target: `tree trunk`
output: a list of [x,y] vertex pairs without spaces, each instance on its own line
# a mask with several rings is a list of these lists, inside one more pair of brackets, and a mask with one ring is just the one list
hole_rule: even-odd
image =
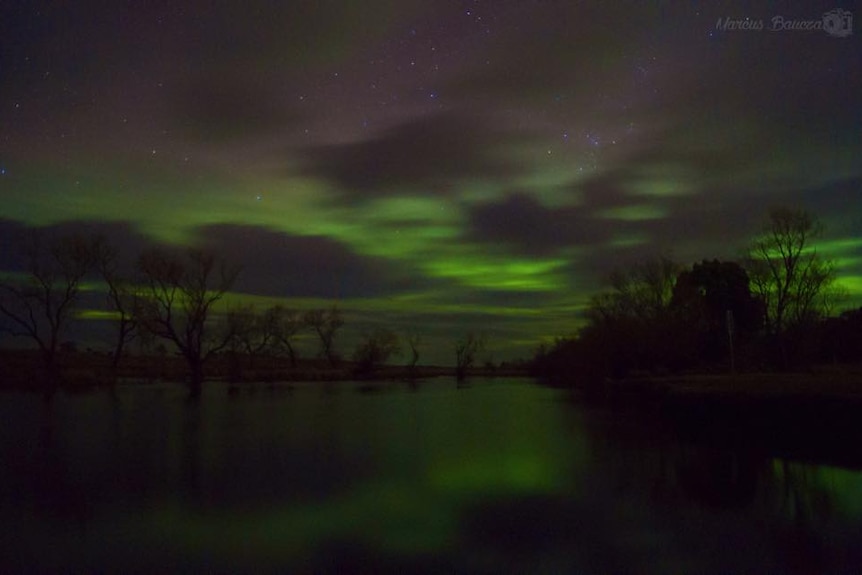
[[116,342],[112,358],[112,365],[111,365],[113,373],[116,374],[120,360],[124,350],[124,340],[121,335],[117,342]]
[[190,375],[189,386],[189,395],[190,399],[199,399],[202,393],[202,384],[204,378],[202,360],[194,358],[189,358]]
[[43,399],[47,402],[51,401],[59,386],[60,375],[55,350],[48,348],[42,348],[43,368],[42,380],[43,394]]

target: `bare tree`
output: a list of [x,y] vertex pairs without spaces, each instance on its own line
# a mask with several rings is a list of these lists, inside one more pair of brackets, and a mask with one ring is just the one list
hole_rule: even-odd
[[354,360],[357,364],[357,370],[361,373],[366,373],[370,374],[380,366],[386,363],[391,356],[400,354],[400,346],[397,335],[392,331],[386,328],[378,328],[371,332],[364,335],[363,339],[358,345],[354,353]]
[[251,357],[256,356],[271,350],[275,346],[279,329],[279,316],[277,307],[268,308],[262,313],[258,315],[253,306],[245,305],[230,310],[227,315],[229,330],[233,337],[232,343]]
[[682,267],[669,258],[662,256],[635,266],[629,271],[616,270],[609,276],[611,290],[592,297],[590,304],[590,312],[594,320],[618,318],[637,318],[647,320],[653,320],[662,315],[670,303],[676,278]]
[[98,236],[93,243],[93,257],[95,266],[107,286],[107,307],[116,314],[117,322],[117,333],[112,356],[112,369],[116,372],[118,365],[127,345],[136,337],[138,324],[136,312],[139,306],[139,298],[131,279],[121,273],[118,257],[116,250],[108,245],[104,237]]
[[456,363],[456,377],[460,382],[465,378],[468,370],[473,364],[477,356],[484,348],[484,339],[480,336],[478,336],[472,332],[468,332],[466,336],[455,343]]
[[92,240],[78,235],[67,236],[49,240],[40,233],[34,233],[27,248],[27,268],[21,278],[8,280],[0,283],[0,314],[6,320],[2,325],[2,329],[14,336],[32,338],[40,351],[47,374],[46,383],[46,394],[50,395],[56,385],[56,359],[61,336],[72,316],[72,311],[78,300],[82,281],[91,267],[93,258]]
[[421,339],[417,333],[410,333],[404,338],[410,350],[410,358],[407,364],[408,374],[408,379],[415,384],[414,380],[416,379],[417,371],[417,365],[420,355],[419,348],[421,344]]
[[754,291],[766,305],[766,328],[771,334],[780,337],[790,325],[798,324],[821,316],[823,312],[823,300],[835,278],[834,265],[831,261],[822,259],[811,244],[823,234],[823,225],[807,211],[800,209],[777,208],[770,211],[768,221],[763,230],[754,240],[748,250],[746,265]]
[[421,339],[416,333],[409,333],[405,339],[410,350],[410,359],[408,363],[408,366],[411,371],[415,370],[416,365],[420,356],[419,347],[421,344]]
[[[245,305],[229,310],[226,319],[232,338],[227,348],[235,355],[241,352],[247,355],[251,363],[259,356],[266,353],[276,354],[287,353],[292,367],[296,367],[297,355],[292,339],[304,325],[298,312],[286,309],[280,305],[270,307],[258,314],[253,306]],[[234,356],[235,368],[239,368],[239,359]]]
[[315,330],[320,340],[321,346],[321,356],[327,358],[331,365],[335,365],[337,358],[334,351],[334,340],[338,330],[344,323],[341,312],[335,304],[328,310],[318,309],[309,311],[305,314],[304,319],[306,324]]
[[220,300],[233,284],[238,274],[238,270],[227,268],[223,262],[217,268],[214,256],[195,250],[190,250],[185,260],[156,248],[141,255],[138,264],[143,277],[143,293],[139,315],[141,325],[155,335],[173,343],[186,360],[190,371],[190,395],[194,398],[201,396],[204,363],[214,354],[225,348],[234,336],[229,329],[215,330],[208,326],[213,305]]
[[293,343],[293,339],[302,328],[305,325],[299,313],[295,310],[287,309],[281,306],[275,306],[267,311],[271,315],[274,331],[274,349],[277,351],[286,351],[290,359],[291,367],[296,367],[297,363],[297,355],[295,347]]

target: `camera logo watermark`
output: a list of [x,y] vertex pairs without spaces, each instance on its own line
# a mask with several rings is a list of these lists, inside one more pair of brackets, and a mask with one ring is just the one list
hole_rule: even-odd
[[786,18],[780,15],[776,15],[766,22],[760,19],[727,17],[718,19],[715,28],[720,31],[761,31],[765,30],[773,32],[786,31],[806,31],[821,30],[834,37],[846,37],[852,34],[853,17],[850,11],[837,8],[824,13],[820,19],[807,20]]

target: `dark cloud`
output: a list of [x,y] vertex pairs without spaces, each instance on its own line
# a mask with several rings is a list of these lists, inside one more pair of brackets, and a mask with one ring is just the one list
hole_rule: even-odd
[[373,138],[355,143],[322,146],[304,150],[306,173],[334,181],[351,200],[360,200],[366,197],[446,189],[458,180],[473,178],[500,180],[518,172],[518,167],[510,163],[502,154],[502,144],[508,138],[509,145],[513,135],[502,129],[489,126],[476,115],[452,112],[420,117],[397,126]]
[[358,254],[342,243],[324,236],[296,236],[249,225],[220,224],[203,227],[196,231],[196,242],[198,246],[223,258],[231,264],[240,266],[242,270],[235,289],[246,293],[285,297],[314,297],[336,299],[359,297],[383,297],[429,284],[404,265]]
[[0,271],[19,271],[25,269],[26,259],[23,252],[23,248],[32,229],[20,222],[6,219],[0,219],[0,252]]
[[862,238],[862,177],[857,176],[832,181],[822,185],[808,187],[797,192],[797,197],[789,199],[795,203],[803,205],[815,213],[829,214],[833,226],[826,229],[827,234],[841,237]]
[[3,248],[0,252],[0,271],[8,270],[19,271],[27,268],[26,253],[36,237],[42,242],[58,241],[68,237],[100,237],[115,251],[120,270],[127,274],[132,274],[138,255],[143,251],[156,245],[153,241],[138,231],[134,223],[128,222],[86,221],[76,220],[61,222],[46,226],[33,226],[13,220],[0,220],[0,244]]
[[[349,247],[330,238],[319,236],[296,236],[249,225],[219,224],[195,229],[193,244],[241,270],[234,289],[245,293],[281,297],[299,297],[341,299],[360,297],[383,297],[432,285],[435,281],[423,278],[412,266],[354,253]],[[0,242],[5,248],[0,252],[0,271],[20,271],[26,269],[26,250],[35,233],[44,241],[72,236],[101,237],[115,250],[122,271],[129,276],[135,276],[138,256],[144,251],[155,248],[163,249],[181,256],[186,248],[160,243],[142,234],[130,222],[104,222],[70,221],[43,227],[30,226],[13,220],[0,220]]]
[[515,253],[532,256],[547,256],[567,247],[588,244],[601,243],[609,238],[609,229],[605,224],[590,215],[582,207],[552,208],[544,207],[535,197],[522,193],[512,193],[501,201],[475,205],[469,211],[466,239],[492,245],[502,245]]

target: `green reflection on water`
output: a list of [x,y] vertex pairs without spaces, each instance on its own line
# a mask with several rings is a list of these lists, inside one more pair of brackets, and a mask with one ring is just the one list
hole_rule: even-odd
[[219,400],[205,405],[200,412],[187,413],[181,434],[171,434],[166,444],[171,458],[197,459],[198,474],[211,475],[237,459],[248,461],[248,452],[267,447],[256,442],[278,442],[300,451],[316,445],[321,458],[333,458],[336,468],[353,466],[357,457],[370,476],[346,476],[342,487],[315,501],[290,500],[291,485],[285,485],[286,502],[273,501],[221,507],[210,492],[198,496],[209,504],[200,509],[181,501],[163,502],[146,514],[146,522],[131,521],[122,531],[150,540],[155,549],[166,542],[175,555],[214,556],[228,563],[250,556],[273,562],[314,562],[314,554],[329,542],[352,542],[385,554],[410,555],[444,552],[458,542],[461,514],[477,497],[505,498],[559,491],[571,484],[571,472],[581,457],[576,456],[580,442],[561,434],[556,402],[549,401],[554,392],[521,382],[484,383],[458,392],[454,385],[433,383],[417,393],[396,392],[370,396],[356,395],[348,384],[338,384],[328,391],[302,386],[277,409],[265,405],[266,398],[249,398],[233,406]]
[[[48,484],[0,474],[0,487],[27,485],[22,495],[33,504],[58,492],[76,501],[71,515],[58,517],[53,505],[43,505],[39,513],[17,502],[17,536],[29,544],[30,562],[48,571],[63,568],[157,569],[276,570],[333,570],[332,555],[345,554],[358,566],[387,560],[385,571],[438,559],[466,569],[529,571],[542,564],[550,571],[588,570],[699,571],[704,565],[725,566],[729,572],[751,565],[783,571],[788,529],[801,529],[806,541],[822,541],[822,556],[839,561],[862,530],[862,475],[857,471],[777,460],[755,450],[707,446],[663,435],[650,420],[631,421],[630,414],[567,403],[563,393],[512,380],[478,381],[463,390],[444,378],[413,391],[396,383],[375,394],[358,393],[356,384],[294,385],[291,392],[249,392],[229,401],[225,389],[213,384],[199,407],[184,404],[182,388],[119,390],[117,406],[100,396],[60,397],[54,406],[52,439],[37,449],[24,449],[17,444],[36,430],[27,427],[27,406],[0,404],[0,455],[62,462]],[[726,536],[744,542],[744,549],[728,557],[718,543]],[[820,567],[852,565],[825,561]],[[15,517],[0,508],[0,518]]]
[[773,460],[772,468],[774,475],[772,484],[780,486],[780,505],[792,518],[821,519],[825,516],[836,516],[845,519],[862,519],[862,475],[858,471],[823,465],[816,465],[778,460]]

